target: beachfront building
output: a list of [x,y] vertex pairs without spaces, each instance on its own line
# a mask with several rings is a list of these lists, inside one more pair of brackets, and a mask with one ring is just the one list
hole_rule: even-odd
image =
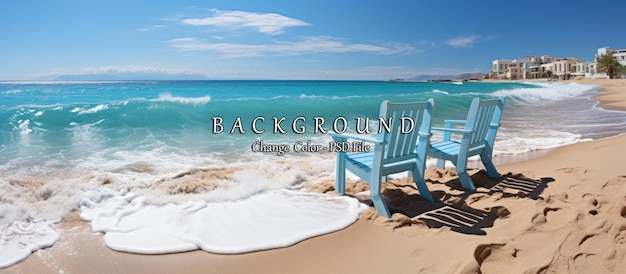
[[527,57],[529,58],[537,64],[544,64],[553,62],[553,61],[557,59],[553,56],[549,55],[545,55],[541,56],[531,56]]
[[[602,47],[597,50],[594,62],[586,62],[580,58],[556,58],[550,55],[538,56],[527,56],[522,59],[510,60],[502,59],[492,61],[492,70],[488,73],[489,78],[496,79],[519,80],[530,79],[553,78],[561,80],[575,79],[585,78],[589,79],[608,78],[607,73],[598,73],[597,68],[597,59],[601,56],[607,54],[611,54],[621,65],[626,66],[626,49],[616,49],[608,47]],[[626,78],[626,75],[621,76]]]
[[549,63],[555,60],[554,56],[545,55],[543,56],[528,56],[522,59],[509,60],[503,59],[492,61],[492,69],[489,75],[490,78],[495,79],[503,79],[516,80],[531,79],[544,78],[546,70],[550,67],[543,66],[544,64]]
[[490,73],[489,72],[489,77],[493,79],[503,79],[507,77],[509,66],[512,62],[511,60],[496,60],[492,61],[492,69]]
[[524,73],[522,72],[524,69],[521,65],[520,63],[516,62],[516,60],[515,60],[509,64],[509,68],[506,75],[506,78],[509,79],[513,80],[522,79]]
[[613,54],[613,56],[621,65],[625,65],[626,67],[626,49],[622,49],[622,50],[615,51]]
[[526,59],[517,59],[512,61],[508,74],[508,79],[515,80],[528,79],[529,77],[529,73],[531,72],[530,68],[536,66],[537,64],[535,61],[529,58],[524,58]]
[[598,48],[597,53],[595,57],[596,62],[598,58],[603,55],[607,54],[611,54],[615,60],[616,59],[621,65],[626,65],[626,49],[622,49],[618,50],[613,48],[605,47],[601,48]]
[[626,65],[626,49],[620,49],[620,50],[608,47],[601,47],[603,48],[598,48],[597,53],[595,57],[596,62],[598,58],[603,55],[609,54],[613,55],[614,59],[616,59],[620,64],[625,65]]
[[[611,54],[615,60],[617,60],[621,65],[626,66],[626,49],[616,49],[608,47],[601,47],[603,48],[598,48],[597,53],[595,56],[595,60],[597,63],[598,58],[603,55],[607,54]],[[605,72],[599,73],[596,72],[598,71],[593,71],[596,73],[589,75],[588,75],[584,78],[608,78],[608,76]],[[624,78],[624,75],[620,76]],[[594,61],[594,65],[596,64]]]
[[562,58],[556,60],[552,62],[552,74],[554,78],[558,78],[560,80],[567,80],[575,74],[576,70],[576,63],[583,63],[583,60],[580,58]]
[[602,78],[606,77],[606,74],[602,75],[598,75],[596,68],[597,64],[594,62],[580,62],[575,64],[575,72],[571,74],[571,77],[578,79],[586,78],[589,79]]

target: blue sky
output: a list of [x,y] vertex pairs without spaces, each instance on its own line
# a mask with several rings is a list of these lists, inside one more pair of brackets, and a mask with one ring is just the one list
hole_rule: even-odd
[[0,80],[28,80],[53,79],[60,75],[116,73],[200,74],[212,79],[314,79],[381,80],[410,77],[422,74],[454,74],[464,72],[488,72],[492,60],[521,58],[525,56],[550,54],[559,57],[579,57],[591,62],[598,47],[626,48],[626,22],[623,15],[626,11],[626,1],[535,1],[531,0],[511,2],[507,1],[328,1],[324,0],[308,1],[116,1],[51,1],[5,0],[0,6]]

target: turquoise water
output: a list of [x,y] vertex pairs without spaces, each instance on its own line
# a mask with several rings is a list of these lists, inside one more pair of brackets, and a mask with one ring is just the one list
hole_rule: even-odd
[[[481,84],[462,85],[425,83],[349,82],[297,81],[193,81],[176,82],[164,81],[158,82],[60,83],[54,84],[2,84],[0,92],[4,101],[0,118],[6,121],[1,128],[2,161],[31,154],[61,154],[70,158],[78,158],[88,155],[91,150],[115,147],[126,150],[135,150],[158,143],[189,151],[199,151],[208,152],[241,150],[251,138],[281,139],[295,136],[290,123],[299,115],[305,118],[310,130],[315,117],[324,117],[328,121],[324,128],[332,129],[332,120],[341,116],[351,120],[358,116],[377,117],[381,100],[402,101],[417,101],[435,97],[441,110],[436,117],[440,119],[460,116],[471,99],[470,92],[485,97],[500,89],[530,87],[524,84],[485,85]],[[287,118],[281,125],[288,133],[283,136],[273,136],[272,117]],[[257,116],[265,117],[265,123],[257,123],[259,130],[267,130],[261,137],[251,132],[251,121]],[[213,117],[222,117],[225,133],[213,134]],[[245,134],[229,134],[236,117],[240,117]],[[297,137],[313,136],[311,129],[306,135]]]
[[[0,82],[0,231],[2,250],[15,250],[0,254],[0,266],[11,264],[24,258],[34,250],[53,244],[59,238],[55,224],[69,212],[79,209],[94,226],[98,224],[102,230],[127,231],[104,239],[111,248],[134,252],[151,248],[158,254],[201,248],[190,242],[182,242],[172,245],[170,240],[198,228],[189,226],[196,221],[202,229],[198,235],[206,235],[204,227],[220,227],[234,216],[249,216],[228,226],[239,227],[244,222],[246,231],[271,218],[279,217],[269,226],[289,230],[271,235],[290,235],[292,224],[304,223],[319,224],[310,234],[294,236],[295,241],[345,227],[358,216],[358,210],[350,198],[331,200],[283,191],[304,182],[334,182],[335,166],[334,154],[329,152],[288,152],[284,154],[254,152],[251,147],[254,142],[292,145],[296,142],[327,144],[331,139],[328,134],[316,133],[313,126],[315,119],[325,119],[324,129],[332,133],[332,121],[343,116],[348,122],[348,131],[355,131],[355,117],[377,119],[381,101],[403,102],[435,99],[435,126],[442,126],[444,119],[463,119],[472,99],[504,96],[506,101],[501,126],[496,139],[495,152],[496,158],[552,148],[578,142],[615,136],[626,132],[626,113],[597,108],[593,96],[599,93],[592,85],[549,83],[434,83],[342,81],[126,81],[122,82]],[[296,212],[285,218],[270,214],[278,207],[289,207],[296,204],[297,212],[311,211],[320,216],[319,206],[329,205],[323,219],[295,220]],[[131,241],[138,235],[151,235],[152,248]],[[259,245],[278,247],[285,239],[268,237],[270,242]],[[280,125],[285,133],[274,133],[273,118],[285,120]],[[257,116],[265,120],[256,126],[265,133],[255,134],[251,125]],[[215,132],[214,119],[221,119],[224,132]],[[234,251],[249,250],[251,243]],[[152,218],[156,211],[164,218]],[[264,237],[248,236],[255,241]],[[151,223],[157,219],[168,223]],[[227,207],[228,211],[211,209]],[[432,139],[436,140],[442,136],[435,134]],[[168,227],[166,236],[161,227]],[[298,121],[294,131],[292,121]],[[297,133],[302,125],[304,133]],[[116,227],[126,224],[132,227]]]
[[[332,130],[332,122],[338,117],[344,117],[349,121],[348,130],[355,130],[354,117],[377,117],[380,101],[420,101],[434,98],[436,102],[435,123],[440,125],[444,119],[458,119],[464,116],[470,101],[475,97],[486,98],[503,95],[509,97],[505,113],[516,113],[534,104],[557,103],[582,96],[589,87],[574,86],[563,92],[557,88],[523,83],[416,83],[317,81],[138,81],[134,82],[116,82],[0,83],[0,94],[2,101],[0,120],[5,122],[0,125],[0,164],[21,157],[60,155],[67,159],[80,159],[97,150],[116,148],[127,151],[151,149],[156,145],[164,145],[190,152],[217,152],[234,151],[244,153],[251,139],[282,140],[322,136],[313,132],[313,118],[325,117],[324,129]],[[295,134],[291,128],[293,120],[301,115],[306,122],[298,121],[298,125],[306,125],[306,134]],[[286,119],[280,124],[287,134],[272,134],[274,128],[273,117]],[[259,130],[265,130],[265,134],[254,134],[251,129],[253,118],[263,116],[265,122],[256,123]],[[213,117],[221,117],[225,132],[215,134]],[[243,135],[238,127],[230,134],[236,118],[240,117]],[[535,117],[529,112],[526,120],[549,119],[550,117]],[[582,132],[581,139],[591,134]],[[526,126],[510,124],[512,128]],[[509,117],[514,121],[522,117]],[[555,96],[547,93],[562,93]]]
[[[346,117],[348,131],[354,131],[356,126],[355,117],[370,117],[376,119],[381,101],[421,101],[433,98],[436,102],[434,126],[442,125],[444,119],[463,119],[471,100],[475,97],[488,98],[498,96],[506,96],[506,105],[496,155],[513,155],[587,140],[613,136],[624,132],[624,114],[597,109],[590,96],[596,93],[593,86],[573,84],[488,83],[429,83],[362,81],[124,81],[120,82],[0,82],[0,122],[0,169],[9,172],[16,164],[21,168],[45,165],[52,160],[56,167],[36,168],[41,173],[56,172],[96,158],[99,165],[110,160],[124,161],[118,154],[135,155],[139,153],[163,160],[172,156],[183,157],[197,155],[214,158],[240,158],[251,153],[250,145],[255,141],[278,142],[311,141],[321,143],[329,140],[328,135],[314,132],[314,119],[325,118],[324,129],[332,133],[333,121],[339,117]],[[252,129],[253,120],[258,117],[264,117],[254,125],[263,134],[255,134]],[[284,118],[277,133],[274,121]],[[292,127],[297,117],[296,130],[305,127],[298,135]]]

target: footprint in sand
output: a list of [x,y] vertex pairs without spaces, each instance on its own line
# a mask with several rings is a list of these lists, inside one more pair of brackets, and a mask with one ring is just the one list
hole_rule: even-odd
[[[586,207],[587,213],[594,216],[598,214],[600,209],[602,206],[606,201],[606,199],[600,195],[601,196],[590,194],[586,194],[582,196],[584,200],[587,205]],[[601,202],[598,200],[601,200],[605,202]]]
[[548,196],[545,201],[547,202],[545,203],[563,202],[568,203],[569,201],[568,202],[569,195],[565,192],[564,192],[557,194]]
[[501,244],[495,243],[493,244],[484,244],[477,246],[474,252],[474,256],[480,268],[480,272],[485,273],[504,273],[509,272],[511,268],[517,269],[517,267],[520,267],[521,261],[517,261],[518,257],[518,253],[520,250],[507,244]]
[[557,172],[566,173],[573,173],[580,174],[582,175],[587,173],[589,171],[582,167],[578,166],[574,167],[567,167],[554,170]]
[[548,212],[553,211],[557,211],[561,208],[557,208],[545,207],[542,212],[539,212],[534,215],[531,220],[533,224],[537,226],[540,225],[547,223],[547,216]]
[[602,187],[601,191],[603,196],[608,200],[608,203],[612,206],[607,210],[611,215],[615,214],[619,214],[622,218],[626,218],[626,174],[621,176],[615,177],[606,182]]
[[626,195],[626,175],[622,175],[613,178],[608,181],[602,186],[602,190],[601,191],[608,194],[609,193]]
[[[501,249],[506,245],[504,244],[482,244],[478,246],[477,246],[474,252],[474,256],[480,267],[481,265],[482,267],[483,262],[493,254],[495,255],[495,253],[500,253]],[[516,256],[511,256],[514,257]]]
[[616,251],[614,247],[615,246],[613,237],[606,234],[585,234],[581,239],[576,249],[572,249],[573,252],[577,252],[573,257],[574,270],[580,273],[592,273],[602,269],[610,270],[614,266]]
[[550,231],[554,230],[559,229],[565,226],[571,225],[571,222],[580,219],[581,216],[576,211],[569,207],[544,207],[541,212],[537,212],[531,219],[532,224],[537,228],[544,231]]

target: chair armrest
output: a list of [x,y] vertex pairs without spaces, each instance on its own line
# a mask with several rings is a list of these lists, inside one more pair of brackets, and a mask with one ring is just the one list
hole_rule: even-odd
[[375,144],[381,144],[385,143],[384,141],[378,140],[369,136],[365,136],[356,134],[345,133],[341,134],[329,133],[329,135],[331,135],[335,141],[351,139],[359,140]]
[[470,133],[473,131],[471,130],[462,129],[444,128],[436,127],[432,127],[431,130],[446,131],[451,132],[466,133]]
[[445,120],[445,123],[452,123],[461,124],[465,124],[466,122],[466,120]]

